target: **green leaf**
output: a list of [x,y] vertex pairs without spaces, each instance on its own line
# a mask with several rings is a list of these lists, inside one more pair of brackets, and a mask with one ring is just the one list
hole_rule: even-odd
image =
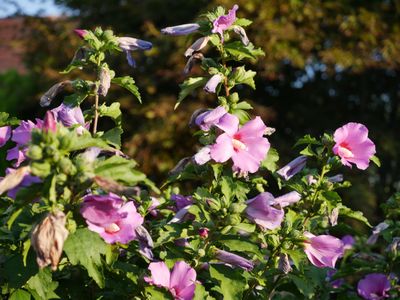
[[176,109],[183,100],[193,91],[197,88],[201,86],[204,86],[208,80],[208,78],[206,77],[190,77],[181,84],[179,86],[181,90],[179,94],[177,102],[175,105],[174,109]]
[[31,298],[31,294],[25,290],[19,289],[13,292],[10,297],[9,300],[30,300]]
[[121,136],[123,132],[124,131],[120,128],[116,127],[114,128],[109,130],[102,135],[101,138],[109,144],[113,146],[118,149],[120,149],[121,145]]
[[64,97],[63,103],[76,107],[74,106],[78,106],[87,98],[88,94],[79,93],[75,93],[68,96]]
[[345,216],[359,221],[365,224],[370,227],[372,227],[368,220],[363,214],[362,212],[358,211],[354,211],[351,209],[347,207],[342,204],[340,204],[336,207],[339,209],[339,215],[341,216]]
[[305,257],[304,251],[302,250],[296,249],[288,250],[284,250],[284,249],[281,251],[289,255],[297,269],[300,269],[300,266],[301,262]]
[[319,145],[321,144],[316,138],[312,137],[309,135],[305,135],[304,137],[298,140],[294,146],[295,147],[300,146],[298,145],[309,144]]
[[274,172],[276,171],[278,167],[277,163],[279,159],[279,155],[276,149],[272,148],[270,148],[265,159],[263,160],[261,166],[272,172]]
[[242,102],[237,103],[235,108],[238,109],[245,110],[249,110],[253,109],[252,105],[245,101],[240,101]]
[[236,68],[235,72],[233,72],[229,79],[230,80],[234,80],[235,82],[235,84],[245,84],[249,86],[253,89],[257,88],[255,86],[254,77],[256,74],[256,72],[249,70],[246,71],[244,66],[242,66]]
[[90,133],[86,132],[85,132],[81,135],[77,135],[76,132],[70,132],[68,135],[68,139],[71,141],[68,147],[68,151],[72,151],[83,150],[90,147],[97,147],[103,149],[110,149],[110,145],[109,147],[106,142],[99,138],[93,138]]
[[133,78],[129,76],[126,76],[122,77],[116,77],[111,80],[111,82],[116,84],[126,89],[130,92],[138,99],[139,103],[142,103],[141,96],[137,86],[136,87],[135,82]]
[[379,158],[375,155],[374,154],[371,158],[371,161],[374,163],[379,167],[381,167],[381,163]]
[[221,284],[217,290],[217,291],[223,295],[223,300],[241,300],[245,289],[247,284],[245,278],[241,275],[241,271],[237,269],[233,269],[229,267],[222,265],[210,265],[209,269],[211,277],[217,280]]
[[21,121],[14,117],[12,117],[10,118],[8,113],[6,112],[0,112],[0,126],[15,125],[19,125],[20,122]]
[[307,156],[316,156],[316,154],[313,150],[311,145],[309,145],[301,151],[300,154]]
[[239,61],[245,58],[253,59],[257,59],[258,56],[262,56],[265,55],[264,51],[263,51],[259,48],[254,48],[254,46],[251,42],[248,46],[244,46],[242,42],[240,41],[235,41],[233,42],[229,42],[224,45],[224,49],[231,55],[233,59]]
[[157,300],[163,300],[168,299],[172,300],[173,299],[172,295],[165,290],[166,289],[156,287],[154,286],[146,286],[145,289],[146,297],[147,295],[146,299]]
[[314,289],[314,283],[302,277],[297,276],[292,274],[289,274],[289,278],[293,281],[300,292],[304,295],[306,299],[311,299],[314,295],[315,294]]
[[237,230],[245,231],[249,233],[251,233],[255,231],[256,225],[252,224],[245,223],[242,223],[232,226]]
[[242,27],[246,27],[252,24],[254,22],[250,20],[245,18],[237,18],[234,23],[234,25],[240,26]]
[[109,117],[114,120],[114,121],[117,126],[121,126],[121,121],[122,113],[120,109],[120,104],[117,102],[115,102],[108,106],[106,104],[102,104],[99,108],[98,112],[101,117]]
[[205,288],[202,284],[196,283],[195,295],[194,296],[193,300],[204,300],[213,299],[215,298],[211,298]]
[[48,267],[39,271],[35,276],[31,277],[27,283],[27,287],[31,292],[34,295],[35,299],[41,300],[50,299],[57,299],[61,298],[54,292],[58,286],[58,282],[52,281],[52,273]]
[[133,160],[129,160],[118,156],[114,156],[102,161],[98,161],[95,170],[95,174],[99,176],[114,180],[122,182],[128,185],[133,185],[146,179],[146,175],[135,169],[136,164]]
[[90,231],[86,228],[81,228],[76,230],[74,234],[70,234],[64,245],[64,250],[72,265],[80,264],[86,269],[90,277],[92,277],[99,286],[99,287],[104,288],[105,283],[103,273],[101,255],[105,255],[107,252],[107,246],[100,236],[96,233]]
[[255,254],[261,258],[263,257],[262,253],[260,251],[259,246],[255,244],[248,241],[239,239],[239,238],[235,239],[227,238],[224,237],[219,239],[219,242],[228,247],[231,251],[248,252]]

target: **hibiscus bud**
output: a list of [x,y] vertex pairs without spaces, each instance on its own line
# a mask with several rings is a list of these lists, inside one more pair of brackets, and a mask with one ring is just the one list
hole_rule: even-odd
[[74,33],[78,35],[81,39],[84,39],[85,35],[89,32],[87,30],[81,29],[74,29]]
[[210,78],[204,87],[204,90],[209,93],[215,93],[217,87],[222,80],[223,79],[221,75],[219,74],[215,74]]
[[208,198],[205,200],[208,205],[212,211],[219,211],[221,208],[221,202],[220,204],[219,200],[211,198]]
[[299,172],[305,167],[307,159],[307,157],[303,155],[298,157],[277,171],[277,175],[278,174],[284,178],[285,180],[289,180],[291,178]]
[[332,176],[327,178],[328,181],[332,183],[338,183],[342,182],[344,178],[343,179],[343,174],[338,174],[334,176]]
[[279,269],[285,274],[287,274],[291,272],[292,271],[292,267],[291,267],[289,259],[287,254],[283,253],[281,253],[279,257],[278,268]]
[[150,234],[149,233],[146,229],[146,228],[141,225],[135,229],[139,243],[139,252],[144,256],[150,260],[153,260],[153,254],[151,249],[154,247],[154,244]]
[[49,106],[51,103],[60,92],[62,92],[67,85],[71,84],[71,81],[63,81],[54,85],[41,97],[40,102],[40,106],[45,107]]
[[118,39],[119,47],[123,50],[127,51],[144,50],[150,50],[152,47],[152,43],[147,41],[134,38],[130,37],[119,37]]
[[201,53],[196,53],[192,55],[188,60],[183,71],[184,75],[187,75],[191,70],[194,65],[195,61],[197,60],[202,61],[204,59],[204,55]]
[[200,237],[204,239],[208,237],[208,235],[209,229],[207,228],[200,228],[198,232]]
[[190,24],[185,24],[174,26],[168,27],[161,29],[161,33],[168,35],[186,35],[196,31],[200,28],[200,25],[196,23],[188,23]]
[[100,71],[99,78],[100,83],[99,84],[97,92],[98,95],[102,95],[104,97],[106,96],[110,87],[111,82],[111,78],[109,70],[106,68],[102,67]]
[[45,117],[43,125],[43,129],[48,132],[50,131],[52,132],[56,132],[57,128],[57,123],[52,112],[51,111],[47,111]]
[[233,253],[231,253],[227,251],[216,249],[215,255],[217,259],[227,264],[241,268],[247,271],[251,271],[254,267],[254,266],[253,262],[240,256]]
[[248,46],[250,42],[245,31],[243,27],[239,26],[233,26],[233,28],[234,32],[240,36],[242,43],[246,46]]
[[204,48],[207,44],[210,38],[207,36],[197,39],[185,52],[184,55],[187,57],[192,56],[194,52],[198,51]]
[[56,270],[62,253],[64,243],[69,233],[67,229],[65,228],[66,218],[64,213],[60,211],[55,211],[57,212],[49,213],[42,221],[42,222],[35,226],[32,233],[31,240],[32,245],[37,255],[37,262],[40,268],[43,268],[51,264],[52,270]]
[[301,196],[298,192],[294,191],[292,191],[274,199],[274,203],[279,205],[281,207],[285,207],[297,202],[300,200],[301,200]]

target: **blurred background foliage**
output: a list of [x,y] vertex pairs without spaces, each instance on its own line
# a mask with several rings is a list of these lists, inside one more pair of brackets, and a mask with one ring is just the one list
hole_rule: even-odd
[[[133,53],[139,67],[131,69],[122,56],[115,58],[113,67],[134,77],[140,87],[144,104],[140,105],[131,97],[117,90],[111,92],[119,98],[124,112],[124,150],[139,162],[142,170],[157,182],[161,182],[180,159],[194,154],[198,145],[188,125],[191,113],[198,108],[215,106],[214,97],[200,91],[190,96],[177,110],[173,109],[179,91],[178,86],[184,79],[182,71],[186,62],[183,53],[195,37],[167,37],[160,34],[160,28],[194,21],[196,16],[218,5],[231,8],[236,2],[240,8],[237,15],[254,21],[248,32],[250,40],[267,54],[257,62],[249,62],[250,67],[257,71],[257,90],[253,91],[244,86],[239,93],[255,106],[255,114],[260,115],[268,125],[278,130],[270,139],[272,145],[280,151],[280,166],[297,156],[293,146],[297,139],[307,133],[318,135],[325,131],[332,132],[338,127],[350,121],[365,123],[376,146],[383,167],[371,166],[365,174],[357,169],[348,170],[345,174],[355,185],[344,194],[346,204],[363,211],[375,223],[380,219],[379,204],[395,191],[400,191],[400,141],[399,137],[400,121],[400,1],[394,0],[324,0],[287,0],[215,0],[211,1],[197,0],[117,0],[109,1],[87,0],[54,0],[68,11],[71,16],[57,19],[28,17],[24,20],[30,32],[25,41],[26,52],[25,61],[29,74],[22,76],[11,72],[0,76],[0,108],[16,113],[21,119],[42,115],[44,111],[38,105],[40,96],[53,84],[66,78],[59,73],[70,61],[80,41],[72,32],[73,28],[93,28],[100,26],[113,29],[119,35],[136,37],[154,42],[152,51]],[[193,74],[200,73],[200,69],[194,67]],[[72,78],[77,77],[79,73],[71,73]]]

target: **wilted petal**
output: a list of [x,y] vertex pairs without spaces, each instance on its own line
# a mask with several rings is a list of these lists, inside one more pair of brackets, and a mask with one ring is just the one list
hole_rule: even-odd
[[126,58],[128,62],[129,66],[133,67],[131,68],[136,68],[136,62],[133,58],[130,51],[128,50],[124,50],[125,54],[126,54]]
[[202,61],[204,59],[204,55],[201,53],[196,53],[191,56],[190,57],[187,62],[184,69],[183,73],[186,75],[190,72],[195,63],[195,61]]
[[344,178],[343,179],[343,174],[337,174],[337,175],[329,177],[327,179],[329,182],[336,183],[342,182]]
[[42,107],[46,107],[50,105],[53,100],[54,100],[56,96],[64,90],[66,86],[71,84],[71,81],[64,81],[54,85],[42,96],[40,100],[40,104]]
[[40,268],[43,268],[51,264],[52,269],[56,271],[62,252],[64,243],[69,233],[65,226],[66,218],[64,213],[60,211],[56,211],[56,212],[48,214],[41,223],[34,227],[32,232],[31,243],[37,255],[37,262]]
[[366,243],[370,245],[371,245],[375,244],[381,232],[389,227],[389,224],[385,223],[386,222],[382,222],[377,225],[377,227],[376,225],[372,231],[372,234],[368,239]]
[[285,274],[287,274],[291,272],[292,270],[288,256],[286,253],[281,253],[279,257],[279,259],[278,268]]
[[7,191],[8,191],[15,188],[16,187],[21,184],[21,183],[27,174],[28,175],[30,171],[30,167],[29,166],[25,166],[11,172],[4,177],[0,182],[0,195]]
[[234,32],[240,36],[242,43],[246,46],[248,46],[250,42],[247,36],[246,32],[243,27],[239,26],[233,26],[233,28]]
[[104,98],[107,94],[111,84],[111,78],[110,73],[108,69],[103,67],[104,68],[101,68],[99,76],[99,82],[100,82],[98,87],[97,94],[103,96]]
[[192,56],[194,52],[198,51],[204,48],[207,44],[210,38],[208,37],[210,36],[204,36],[206,37],[202,37],[197,40],[186,50],[184,55],[187,57]]

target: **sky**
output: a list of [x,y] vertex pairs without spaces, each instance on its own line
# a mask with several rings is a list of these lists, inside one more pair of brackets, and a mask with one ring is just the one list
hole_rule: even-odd
[[18,10],[11,2],[16,3],[20,8],[24,14],[30,15],[34,15],[39,13],[44,16],[57,16],[62,14],[63,10],[58,6],[54,4],[53,0],[0,0],[0,19],[14,14]]

